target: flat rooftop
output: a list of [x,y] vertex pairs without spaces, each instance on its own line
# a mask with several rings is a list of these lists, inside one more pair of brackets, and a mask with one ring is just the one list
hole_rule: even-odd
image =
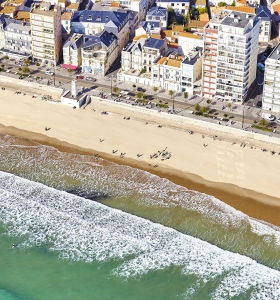
[[250,21],[250,20],[254,20],[255,15],[253,14],[236,11],[231,10],[223,9],[209,22],[214,23],[216,23],[233,27],[244,28],[247,26]]

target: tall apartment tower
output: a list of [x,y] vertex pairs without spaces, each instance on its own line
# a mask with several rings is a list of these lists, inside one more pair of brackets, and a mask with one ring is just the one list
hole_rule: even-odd
[[263,91],[262,106],[263,109],[270,110],[276,112],[280,112],[280,42],[274,49],[268,57],[265,62],[265,71]]
[[242,103],[246,98],[250,87],[256,77],[259,31],[259,20],[252,14],[223,9],[204,27],[204,53],[203,66],[202,95],[206,97],[213,97],[217,100],[225,100],[238,103]]
[[61,12],[59,7],[46,2],[47,3],[36,4],[32,4],[30,11],[31,37],[32,35],[32,53],[33,59],[49,65],[57,65],[62,48],[62,40],[61,17]]

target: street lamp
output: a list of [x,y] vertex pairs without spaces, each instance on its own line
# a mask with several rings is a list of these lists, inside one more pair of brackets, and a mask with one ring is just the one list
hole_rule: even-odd
[[54,85],[55,87],[55,63],[52,63],[53,71]]

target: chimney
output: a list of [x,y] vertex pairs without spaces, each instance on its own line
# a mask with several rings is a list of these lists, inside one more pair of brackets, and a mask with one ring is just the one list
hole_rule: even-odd
[[74,98],[78,97],[77,96],[77,80],[72,80],[71,89],[71,96]]

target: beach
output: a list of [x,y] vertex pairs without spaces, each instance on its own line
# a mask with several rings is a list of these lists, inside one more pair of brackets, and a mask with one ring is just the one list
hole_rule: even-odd
[[[43,144],[52,146],[62,151],[97,156],[118,163],[141,169],[168,179],[175,183],[197,191],[212,195],[239,210],[254,218],[280,226],[279,216],[280,208],[278,171],[280,167],[280,146],[261,142],[247,140],[226,134],[208,131],[198,127],[183,124],[162,118],[161,113],[155,116],[151,116],[125,110],[123,106],[119,108],[107,101],[95,100],[83,110],[73,109],[67,106],[42,101],[41,97],[31,98],[35,91],[20,87],[22,94],[15,94],[15,88],[8,86],[0,94],[0,132],[27,138]],[[165,149],[171,154],[170,159],[162,160],[162,156],[155,158],[149,157]],[[120,153],[125,153],[124,158],[120,157]],[[53,93],[53,98],[59,97]],[[263,147],[269,151],[263,152]],[[108,113],[102,115],[103,110]],[[111,154],[114,149],[117,153]],[[273,156],[270,151],[276,152]],[[190,135],[189,131],[195,132]],[[45,131],[46,127],[51,129]]]

